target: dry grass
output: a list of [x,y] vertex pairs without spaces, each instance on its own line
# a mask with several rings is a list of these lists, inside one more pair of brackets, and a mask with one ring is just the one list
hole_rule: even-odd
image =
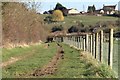
[[3,21],[2,23],[3,25],[3,45],[6,45],[6,43],[11,43],[11,45],[14,44],[20,44],[24,43],[26,44],[39,42],[41,40],[45,40],[47,34],[45,30],[43,25],[42,25],[43,23],[41,17],[39,16],[40,15],[32,11],[27,9],[22,3],[18,3],[12,2],[13,3],[8,2],[10,3],[3,3],[4,5],[2,7],[3,13],[2,11],[3,19],[2,17]]

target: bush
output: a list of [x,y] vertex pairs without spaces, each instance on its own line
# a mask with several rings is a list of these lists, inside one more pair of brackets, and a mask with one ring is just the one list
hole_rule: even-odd
[[74,26],[73,26],[68,29],[68,33],[78,32],[79,31],[78,27]]
[[62,31],[63,29],[62,25],[58,26],[54,26],[51,30],[53,31],[50,32]]
[[64,18],[63,14],[61,10],[55,10],[52,15],[52,21],[63,21],[64,19]]
[[44,21],[48,23],[51,23],[52,21],[52,17],[50,16],[46,16],[48,17],[45,17]]

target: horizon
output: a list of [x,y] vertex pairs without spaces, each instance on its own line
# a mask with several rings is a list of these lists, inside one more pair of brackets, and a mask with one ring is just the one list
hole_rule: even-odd
[[53,10],[55,7],[57,3],[60,3],[61,4],[68,9],[75,8],[79,11],[83,11],[87,12],[88,5],[89,6],[95,5],[96,9],[96,10],[101,9],[103,8],[103,4],[107,6],[108,5],[117,5],[115,10],[116,10],[120,9],[117,7],[120,7],[120,5],[118,5],[118,2],[59,2],[61,1],[57,2],[41,2],[41,9],[37,9],[38,12],[43,13],[44,11]]

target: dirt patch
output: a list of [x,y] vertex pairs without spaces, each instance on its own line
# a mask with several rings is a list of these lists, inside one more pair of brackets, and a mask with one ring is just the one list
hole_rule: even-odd
[[58,64],[62,58],[63,60],[64,58],[64,51],[61,46],[58,46],[58,49],[56,54],[49,63],[42,68],[41,69],[37,69],[30,75],[35,76],[44,76],[50,74],[52,75],[57,69]]

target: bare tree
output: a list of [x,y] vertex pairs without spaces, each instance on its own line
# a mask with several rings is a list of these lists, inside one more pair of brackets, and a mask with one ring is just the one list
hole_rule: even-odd
[[25,4],[27,7],[28,8],[33,11],[37,12],[39,10],[40,12],[41,8],[41,2],[36,2],[35,0],[31,0],[33,1],[27,2]]

